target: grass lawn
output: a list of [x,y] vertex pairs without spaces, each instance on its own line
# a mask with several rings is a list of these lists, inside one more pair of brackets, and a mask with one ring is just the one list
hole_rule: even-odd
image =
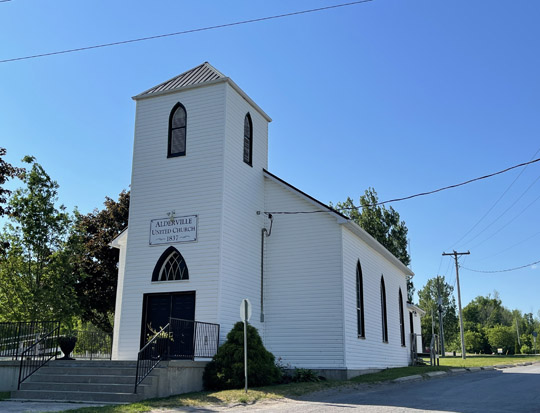
[[504,364],[514,364],[528,362],[535,362],[540,361],[540,356],[530,356],[522,355],[510,356],[488,355],[468,355],[464,361],[460,356],[452,357],[448,357],[440,358],[440,366],[459,367],[475,367],[490,366]]
[[0,401],[5,400],[10,398],[10,392],[0,392]]
[[152,399],[128,405],[120,405],[100,407],[94,407],[70,410],[79,413],[120,413],[147,412],[153,409],[185,406],[224,405],[243,403],[249,404],[264,400],[273,400],[296,397],[317,391],[338,387],[354,386],[363,383],[373,383],[386,381],[417,374],[424,374],[431,371],[442,370],[448,370],[449,367],[417,366],[389,369],[377,373],[362,375],[346,381],[331,380],[314,383],[295,383],[263,387],[250,389],[247,394],[242,390],[232,390],[213,392],[203,392],[191,393],[160,399]]

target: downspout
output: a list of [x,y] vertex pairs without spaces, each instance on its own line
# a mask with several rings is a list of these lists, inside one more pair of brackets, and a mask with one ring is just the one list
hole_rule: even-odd
[[268,214],[268,218],[270,219],[270,229],[263,228],[261,231],[261,270],[260,283],[261,281],[260,288],[260,306],[261,310],[260,315],[260,322],[264,322],[264,253],[265,237],[270,237],[272,230],[273,218],[272,214]]

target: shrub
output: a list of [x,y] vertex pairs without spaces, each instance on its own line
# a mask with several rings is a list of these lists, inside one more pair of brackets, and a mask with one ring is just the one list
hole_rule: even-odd
[[320,379],[314,371],[310,369],[300,368],[296,368],[292,377],[292,381],[295,382],[318,382],[321,380]]
[[[203,383],[206,390],[219,390],[239,388],[244,387],[244,327],[243,322],[238,322],[228,334],[226,342],[220,347],[211,362],[207,364],[203,376]],[[273,354],[266,350],[256,328],[248,324],[247,333],[248,355],[248,384],[255,387],[267,385],[279,382],[281,375],[280,369],[276,366]]]
[[531,354],[533,352],[531,348],[527,344],[523,344],[521,347],[521,354]]

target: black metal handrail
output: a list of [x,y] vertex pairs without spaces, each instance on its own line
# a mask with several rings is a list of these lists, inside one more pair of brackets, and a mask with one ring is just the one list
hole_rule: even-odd
[[50,360],[58,354],[58,338],[61,324],[57,323],[56,327],[20,353],[21,360],[18,383],[18,388],[19,390],[22,383]]
[[155,334],[153,338],[149,341],[139,350],[137,358],[136,377],[134,391],[134,393],[137,393],[137,387],[150,373],[159,363],[162,360],[167,358],[169,346],[168,343],[171,337],[170,326],[170,322],[168,324]]
[[31,322],[4,322],[0,323],[0,357],[8,357],[15,360],[18,359],[23,350],[37,341],[45,334],[51,331],[58,323],[58,321],[33,321]]

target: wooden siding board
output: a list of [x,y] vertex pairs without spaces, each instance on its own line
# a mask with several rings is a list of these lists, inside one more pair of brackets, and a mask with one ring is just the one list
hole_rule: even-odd
[[[275,215],[271,236],[266,239],[265,264],[265,305],[267,309],[265,327],[265,345],[277,357],[281,357],[282,361],[298,367],[315,368],[344,368],[342,309],[341,298],[341,231],[334,218],[328,214],[307,214],[305,215]],[[315,206],[293,192],[267,178],[265,182],[265,209],[270,211],[307,210],[316,210]]]
[[[383,257],[368,246],[351,232],[343,226],[344,306],[345,336],[345,347],[348,369],[356,369],[407,366],[410,360],[410,348],[408,339],[405,347],[401,347],[398,298],[400,287],[404,298],[404,314],[407,314],[405,299],[407,293],[405,275]],[[365,338],[357,338],[356,290],[356,265],[359,258],[362,269],[364,293],[365,328]],[[382,343],[382,331],[380,303],[380,285],[381,275],[384,275],[386,290],[388,333],[389,343]],[[409,337],[409,327],[405,321],[405,328],[406,338]]]
[[[260,253],[261,231],[265,223],[265,216],[256,214],[264,209],[264,187],[262,171],[267,165],[268,121],[233,88],[227,83],[226,96],[226,119],[224,157],[224,171],[222,247],[219,318],[223,333],[222,337],[223,341],[227,333],[239,319],[239,308],[242,299],[248,298],[252,305],[252,317],[250,323],[259,330],[260,335],[264,337],[264,329],[260,319]],[[243,137],[244,117],[249,112],[252,118],[253,128],[253,148],[252,167],[243,161]]]

